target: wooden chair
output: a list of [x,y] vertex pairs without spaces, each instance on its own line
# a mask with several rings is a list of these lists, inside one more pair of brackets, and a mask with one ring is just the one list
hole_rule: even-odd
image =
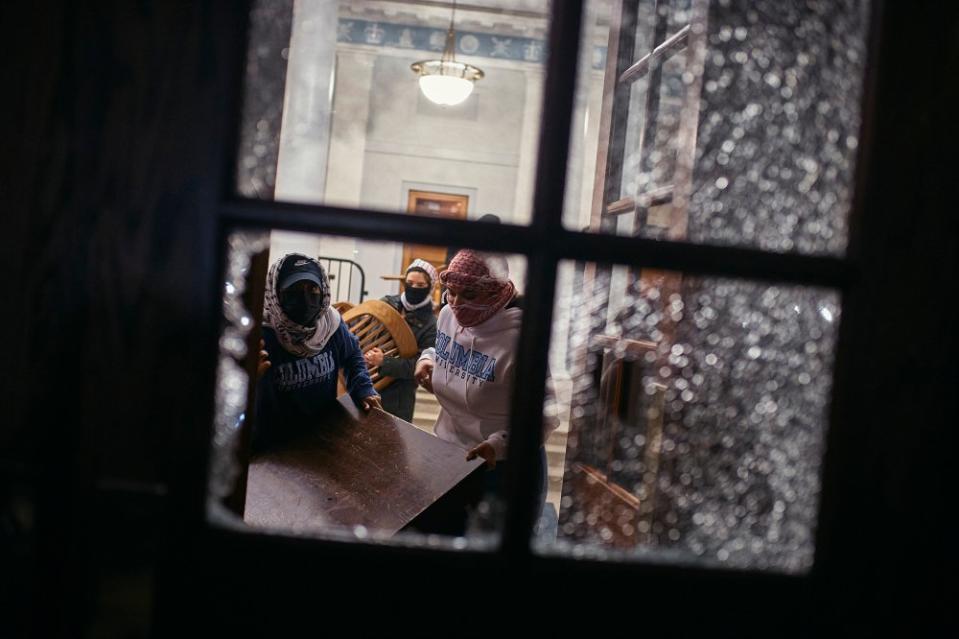
[[[386,357],[410,358],[417,354],[418,349],[415,337],[402,315],[382,300],[369,300],[342,312],[342,316],[350,331],[359,340],[361,349],[364,353],[375,347],[380,347]],[[379,392],[391,384],[394,378],[381,375],[378,367],[372,367],[369,372],[374,388]],[[346,391],[341,379],[340,395]]]

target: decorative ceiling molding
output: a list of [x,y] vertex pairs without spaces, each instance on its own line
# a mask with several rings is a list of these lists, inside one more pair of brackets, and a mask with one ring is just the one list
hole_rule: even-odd
[[[411,24],[340,17],[337,29],[337,42],[342,43],[433,52],[442,52],[446,41],[446,26],[433,27]],[[458,29],[456,35],[456,52],[463,55],[536,64],[542,64],[546,58],[546,43],[544,39],[494,34]],[[593,45],[592,69],[599,70],[605,67],[606,47]]]

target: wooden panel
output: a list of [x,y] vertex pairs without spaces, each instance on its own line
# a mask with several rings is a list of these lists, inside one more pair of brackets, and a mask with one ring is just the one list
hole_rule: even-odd
[[[411,190],[408,196],[407,212],[412,214],[460,219],[467,219],[469,204],[469,197],[465,195]],[[448,248],[443,246],[412,244],[404,244],[402,269],[404,269],[416,258],[422,259],[430,263],[438,272],[442,272],[447,267],[446,260]],[[440,305],[440,286],[434,282],[433,296],[435,304]]]
[[623,488],[608,480],[605,474],[585,464],[575,463],[571,468],[571,487],[569,493],[572,498],[585,506],[585,511],[589,513],[588,517],[590,533],[595,535],[595,541],[602,540],[603,544],[618,549],[633,549],[638,543],[637,526],[640,505],[637,498]]
[[629,196],[607,204],[606,213],[608,215],[617,215],[634,212],[636,208],[636,203],[634,197]]
[[593,335],[590,341],[590,345],[595,348],[602,348],[613,349],[622,348],[624,352],[628,353],[636,357],[641,356],[650,351],[655,351],[658,343],[646,340],[639,340],[619,337],[611,335]]
[[[630,5],[624,6],[623,0],[614,0],[610,9],[610,25],[598,138],[597,154],[589,228],[593,231],[598,231],[604,228],[604,207],[607,202],[619,199],[619,184],[621,162],[614,162],[615,167],[610,166],[612,160],[622,156],[621,144],[626,138],[620,133],[624,121],[622,117],[617,118],[614,112],[614,100],[617,90],[617,78],[626,69],[633,54],[635,38],[630,34],[623,34],[624,30],[633,26],[635,11]],[[615,191],[615,197],[610,196]]]
[[648,73],[651,62],[654,58],[666,56],[685,47],[687,42],[690,29],[690,25],[685,25],[676,33],[657,46],[651,53],[645,55],[639,60],[623,72],[619,78],[620,83],[634,82]]
[[414,426],[380,410],[362,415],[347,396],[339,398],[337,408],[327,422],[271,451],[254,457],[250,465],[245,518],[249,524],[278,529],[319,530],[332,525],[361,525],[391,533],[398,531],[482,466],[482,460],[465,461],[465,451],[418,429]]

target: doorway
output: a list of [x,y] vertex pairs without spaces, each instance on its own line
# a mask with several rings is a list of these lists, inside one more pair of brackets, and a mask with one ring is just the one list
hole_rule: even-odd
[[[469,196],[467,195],[418,190],[411,189],[408,196],[407,213],[427,216],[460,219],[466,219],[469,205]],[[402,269],[416,259],[422,259],[430,263],[439,272],[446,268],[448,247],[406,243],[403,249]],[[440,286],[436,286],[433,293],[435,304],[439,306]]]

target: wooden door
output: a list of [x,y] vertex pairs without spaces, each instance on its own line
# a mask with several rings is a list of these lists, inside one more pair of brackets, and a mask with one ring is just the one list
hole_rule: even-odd
[[[466,219],[469,203],[469,197],[464,195],[414,190],[410,190],[408,199],[407,212],[411,214],[451,218]],[[402,267],[404,269],[416,258],[428,261],[439,273],[446,267],[447,247],[431,245],[409,244],[404,244]],[[434,290],[434,300],[438,305],[440,292],[438,285]]]
[[[699,111],[700,74],[693,74],[695,81],[688,84],[681,78],[701,63],[707,45],[704,39],[706,1],[618,0],[613,3],[601,119],[590,231],[676,240],[686,239],[686,205],[690,193]],[[562,490],[577,508],[624,517],[651,525],[656,495],[665,386],[657,382],[650,385],[651,395],[628,386],[643,376],[642,369],[657,371],[669,365],[669,352],[677,328],[664,304],[682,288],[682,274],[658,269],[626,269],[625,287],[613,291],[613,267],[594,263],[583,270],[584,297],[604,308],[617,299],[653,291],[663,318],[656,327],[662,335],[658,343],[629,339],[602,332],[586,341],[572,358],[585,368],[595,357],[602,372],[599,397],[600,416],[587,424],[596,433],[582,433],[577,422],[571,423],[571,439],[609,442],[608,447],[590,457],[581,450],[566,457],[574,480]],[[646,470],[636,482],[611,471],[623,425],[632,424],[644,436],[643,463]],[[591,532],[620,548],[648,542],[648,535],[637,528],[630,535],[617,534],[606,522],[598,521]],[[560,510],[561,524],[570,511]],[[690,6],[692,11],[679,10],[682,5]],[[704,29],[693,29],[695,20]],[[655,360],[644,360],[651,353]]]

